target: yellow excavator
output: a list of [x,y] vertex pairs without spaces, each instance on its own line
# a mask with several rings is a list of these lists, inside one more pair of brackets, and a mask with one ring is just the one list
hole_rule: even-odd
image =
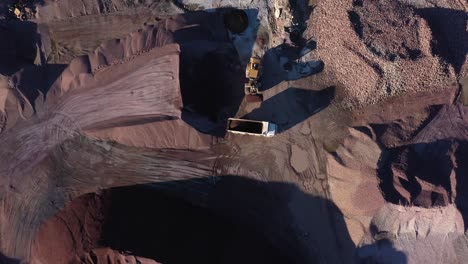
[[251,57],[246,69],[246,78],[245,87],[244,92],[245,90],[246,100],[249,102],[259,102],[263,101],[263,96],[261,91],[259,91],[260,85],[261,87],[260,79],[262,71],[262,62],[260,58],[256,57]]

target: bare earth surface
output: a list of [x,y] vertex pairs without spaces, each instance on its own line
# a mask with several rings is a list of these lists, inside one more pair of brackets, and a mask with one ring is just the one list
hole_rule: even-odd
[[[36,13],[26,21],[6,19],[8,0],[0,3],[0,251],[0,263],[62,264],[143,263],[464,263],[468,258],[468,240],[465,235],[468,218],[468,111],[459,92],[468,74],[468,4],[463,1],[396,0],[232,1],[183,0],[179,1],[125,0],[32,0]],[[278,125],[277,134],[271,138],[224,133],[228,117],[270,121]],[[262,89],[265,101],[253,104],[244,99],[243,89],[246,64],[251,56],[263,57]],[[224,18],[235,8],[244,9],[247,19],[243,33],[234,33]]]

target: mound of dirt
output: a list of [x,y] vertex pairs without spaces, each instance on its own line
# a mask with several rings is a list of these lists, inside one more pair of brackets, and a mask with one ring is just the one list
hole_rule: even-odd
[[[458,244],[465,243],[461,237],[466,229],[465,223],[468,219],[466,185],[468,146],[466,114],[467,108],[461,105],[452,105],[456,90],[452,89],[442,93],[419,93],[399,98],[394,98],[378,105],[365,108],[354,120],[356,126],[350,131],[336,151],[328,154],[328,172],[330,176],[330,190],[333,200],[348,218],[347,225],[356,244],[360,244],[358,254],[362,261],[379,261],[392,258],[395,263],[418,263],[422,260],[429,261],[428,254],[442,262],[461,258],[467,251],[458,248]],[[433,247],[438,248],[447,254],[442,257],[433,250],[425,251]],[[441,237],[448,237],[447,242],[441,242]]]
[[[97,52],[92,56],[75,60],[65,71],[48,94],[47,99],[40,115],[62,115],[73,122],[84,131],[91,131],[118,126],[130,126],[151,121],[176,119],[181,117],[182,101],[178,79],[178,57],[179,49],[177,45],[170,45],[162,48],[150,50],[143,56],[135,57],[125,63],[115,60],[107,59],[101,53]],[[107,62],[116,64],[111,71],[100,68],[100,74],[93,70],[93,64]],[[103,113],[103,109],[107,114]]]
[[378,103],[392,96],[401,95],[411,92],[441,91],[450,87],[457,82],[457,69],[446,63],[444,59],[432,50],[435,39],[433,26],[419,13],[419,9],[411,5],[405,4],[399,1],[334,1],[319,1],[312,14],[305,34],[318,42],[317,49],[310,53],[310,57],[319,58],[325,63],[324,71],[312,78],[317,89],[333,86],[337,87],[336,99],[342,106],[356,109],[365,106]]
[[428,37],[414,33],[419,31],[424,25],[420,25],[425,22],[415,12],[413,7],[404,4],[398,1],[390,1],[386,2],[378,1],[354,1],[354,8],[349,13],[349,17],[354,29],[358,35],[370,50],[377,56],[393,61],[398,57],[404,59],[415,60],[422,56],[421,47],[424,43],[420,43],[421,40]]
[[382,165],[380,170],[381,188],[387,200],[396,204],[409,204],[422,207],[445,206],[454,203],[458,205],[465,218],[467,214],[464,195],[465,182],[463,174],[466,170],[467,136],[465,132],[467,128],[465,117],[466,108],[458,104],[458,106],[444,106],[433,119],[410,140],[407,145],[397,148],[390,148],[382,160]]
[[[112,82],[117,75],[126,80],[136,73],[129,74],[136,67],[140,67],[151,58],[175,53],[168,45],[174,43],[180,44],[180,64],[175,65],[176,58],[170,58],[169,66],[163,63],[169,58],[162,58],[161,63],[143,66],[154,75],[129,79],[127,86],[133,86],[137,89],[144,79],[156,86],[165,78],[172,78],[167,87],[158,87],[166,94],[153,95],[175,107],[162,118],[158,117],[159,121],[166,119],[164,123],[151,122],[156,118],[149,113],[141,113],[139,120],[109,120],[101,124],[97,124],[91,129],[81,126],[82,119],[78,125],[94,137],[116,141],[124,144],[141,147],[188,148],[197,148],[210,146],[214,140],[210,135],[203,135],[197,131],[208,133],[220,127],[224,130],[226,118],[235,114],[242,98],[243,73],[236,51],[227,38],[227,31],[222,22],[223,17],[222,13],[195,12],[160,20],[156,25],[149,25],[123,39],[107,41],[90,54],[74,59],[54,84],[48,93],[44,108],[54,112],[56,103],[69,93],[73,95],[79,91],[92,90],[96,87]],[[146,87],[144,92],[133,91],[134,95],[149,97],[153,93],[151,87]],[[184,104],[191,112],[180,114]],[[174,131],[180,132],[177,139],[172,138]],[[161,113],[161,104],[154,111]],[[169,68],[173,70],[170,74],[164,71]],[[153,133],[159,133],[159,137],[155,138]],[[124,87],[121,80],[119,86]],[[188,123],[182,122],[181,117]]]
[[[399,263],[455,262],[468,252],[462,248],[468,241],[464,234],[468,220],[468,196],[466,175],[468,171],[467,107],[455,103],[458,77],[466,72],[466,5],[447,0],[436,7],[428,1],[344,1],[340,0],[312,1],[313,8],[300,1],[267,1],[213,2],[202,0],[179,0],[181,7],[210,9],[229,4],[252,8],[238,12],[225,21],[226,9],[190,12],[165,19],[156,13],[174,5],[166,1],[88,0],[46,0],[38,9],[36,21],[16,22],[32,40],[41,34],[42,51],[49,61],[69,63],[44,97],[40,92],[47,82],[35,82],[40,74],[33,62],[36,49],[26,45],[29,50],[23,60],[30,65],[10,77],[0,77],[0,128],[2,144],[0,155],[0,232],[1,254],[37,263],[71,263],[88,264],[129,262],[156,263],[340,263],[393,261]],[[236,114],[251,119],[271,121],[278,125],[277,136],[267,139],[231,134],[218,146],[215,132],[224,131],[225,119]],[[253,55],[265,54],[265,101],[256,109],[245,101],[242,106],[245,62]],[[310,37],[310,47],[300,49]],[[309,72],[319,74],[299,80]],[[303,22],[311,11],[310,21]]]
[[466,239],[464,235],[463,219],[458,211],[454,206],[440,207],[427,209],[416,207],[406,207],[398,205],[387,204],[377,212],[370,225],[370,231],[366,234],[361,242],[357,251],[358,258],[361,263],[431,263],[435,262],[444,263],[456,263],[463,259],[467,252],[465,244]]
[[380,187],[386,200],[395,204],[418,206],[428,208],[436,206],[446,206],[453,201],[456,191],[451,189],[456,186],[455,165],[452,160],[458,160],[455,153],[458,147],[456,143],[452,141],[440,141],[429,144],[415,144],[399,148],[387,150],[387,157],[382,161],[386,164],[379,168],[379,176],[381,180]]

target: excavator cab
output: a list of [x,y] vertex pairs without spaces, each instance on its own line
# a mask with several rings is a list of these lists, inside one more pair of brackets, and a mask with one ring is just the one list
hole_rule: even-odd
[[18,8],[14,8],[14,11],[13,12],[17,18],[20,18],[21,16],[21,12]]
[[20,0],[10,5],[8,9],[10,18],[14,18],[19,19],[24,21],[31,17],[33,17],[35,12],[31,1],[29,0]]
[[263,101],[263,97],[261,92],[259,90],[261,84],[259,78],[260,80],[261,72],[262,68],[261,59],[253,56],[250,60],[246,70],[246,78],[245,87],[244,91],[248,102],[259,102]]
[[261,59],[256,57],[251,57],[246,71],[246,77],[251,80],[257,80],[259,79],[262,67],[261,64]]

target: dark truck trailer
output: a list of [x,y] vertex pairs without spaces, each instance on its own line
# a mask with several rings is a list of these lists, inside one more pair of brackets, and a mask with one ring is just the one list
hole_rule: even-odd
[[230,118],[228,120],[227,131],[231,133],[260,136],[271,137],[275,135],[277,126],[275,124],[265,121],[259,121],[242,119]]

